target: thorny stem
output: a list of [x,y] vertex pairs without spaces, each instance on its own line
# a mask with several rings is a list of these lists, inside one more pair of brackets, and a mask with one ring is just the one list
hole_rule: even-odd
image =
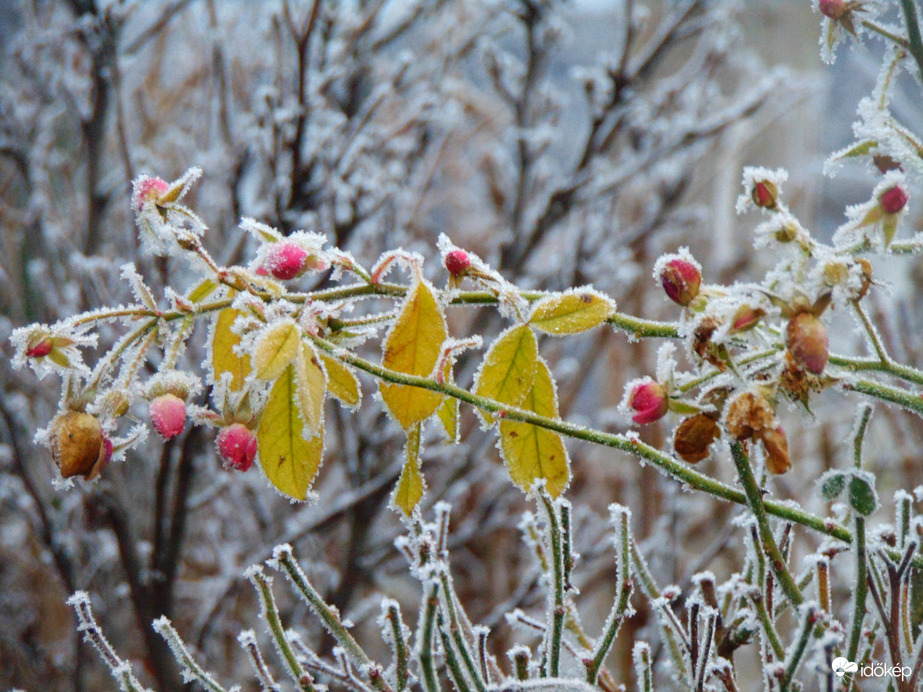
[[390,690],[390,686],[379,676],[372,674],[378,668],[359,645],[343,624],[336,610],[326,603],[310,583],[300,566],[295,560],[289,545],[278,546],[274,553],[275,562],[321,620],[326,628],[343,648],[356,666],[367,675],[372,686],[380,690]]
[[598,641],[590,661],[587,665],[586,679],[589,684],[594,684],[602,664],[610,650],[623,620],[629,608],[629,600],[632,590],[629,578],[630,573],[631,549],[632,541],[628,522],[629,516],[627,511],[622,510],[618,514],[617,547],[617,573],[619,580],[617,587],[619,595],[607,619],[603,633]]
[[431,581],[428,586],[424,595],[423,606],[420,611],[420,622],[418,626],[418,658],[422,675],[422,683],[426,692],[440,692],[441,690],[435,668],[435,663],[433,651],[434,633],[438,604],[438,584]]
[[562,552],[562,544],[557,511],[554,503],[548,494],[543,489],[539,494],[539,498],[544,506],[547,519],[551,551],[552,578],[554,587],[553,594],[552,628],[548,642],[548,649],[549,665],[548,674],[555,679],[560,673],[560,660],[564,623],[565,612],[564,598],[565,594],[564,559]]
[[205,688],[214,692],[227,692],[220,684],[198,664],[189,652],[187,647],[167,617],[161,617],[154,621],[153,627],[166,641],[178,662]]
[[781,688],[781,692],[787,692],[792,689],[797,671],[804,657],[809,639],[813,631],[815,623],[816,608],[809,604],[802,616],[802,623],[796,640],[790,649],[785,665],[784,679]]
[[803,597],[789,570],[776,542],[770,526],[761,491],[753,474],[747,454],[740,442],[734,442],[731,446],[732,456],[734,460],[740,482],[743,487],[747,497],[747,502],[756,520],[762,546],[766,552],[769,559],[769,564],[783,591],[791,603],[796,606],[801,605]]
[[[451,639],[457,648],[465,668],[468,672],[478,692],[486,692],[486,686],[474,657],[463,635],[463,627],[455,603],[455,594],[449,582],[449,577],[446,571],[442,570],[439,575],[444,596],[445,610],[449,620],[448,628]],[[440,627],[440,633],[444,637],[446,636]]]
[[310,675],[302,666],[287,639],[272,593],[269,580],[260,568],[251,570],[248,576],[256,588],[261,601],[264,616],[277,647],[284,659],[289,673],[300,689],[306,692],[317,692]]
[[409,678],[408,671],[409,654],[403,631],[403,624],[398,606],[393,602],[388,605],[386,616],[391,626],[395,652],[395,672],[398,692],[407,688]]

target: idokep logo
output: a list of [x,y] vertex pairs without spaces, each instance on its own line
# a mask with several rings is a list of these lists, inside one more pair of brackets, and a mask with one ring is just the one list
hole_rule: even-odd
[[847,673],[854,673],[858,671],[859,667],[857,663],[849,661],[849,660],[843,657],[837,657],[831,662],[832,670],[837,677],[842,677]]
[[837,657],[831,663],[832,672],[839,677],[843,677],[847,674],[855,674],[862,677],[891,677],[905,680],[910,678],[912,670],[909,666],[889,666],[879,663],[872,663],[861,666],[843,657]]

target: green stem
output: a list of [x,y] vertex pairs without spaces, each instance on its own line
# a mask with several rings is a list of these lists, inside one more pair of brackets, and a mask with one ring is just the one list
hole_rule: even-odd
[[[503,412],[503,419],[529,423],[569,437],[620,450],[651,463],[670,476],[692,488],[721,499],[743,505],[747,504],[746,495],[741,491],[695,470],[633,436],[602,432],[557,419],[547,417],[474,394],[451,383],[438,383],[434,380],[390,370],[350,352],[346,352],[323,339],[314,337],[313,341],[318,347],[342,361],[383,380],[442,393],[491,413]],[[850,532],[843,526],[786,504],[766,500],[764,504],[767,512],[785,520],[799,524],[846,542],[851,542]]]
[[867,380],[859,380],[845,384],[843,388],[896,404],[919,415],[923,416],[923,399],[917,393]]
[[550,496],[543,489],[539,494],[539,498],[544,506],[547,518],[548,530],[550,540],[552,576],[554,588],[553,595],[552,627],[548,644],[549,670],[550,677],[555,678],[560,675],[560,661],[565,613],[564,597],[565,593],[564,559],[560,529],[556,508]]
[[279,546],[274,551],[275,560],[291,583],[303,597],[331,634],[357,667],[365,672],[374,688],[381,690],[391,690],[386,682],[379,676],[373,673],[381,668],[372,662],[343,624],[336,610],[327,604],[310,583],[300,566],[294,558],[290,546]]
[[879,35],[891,41],[897,45],[907,50],[911,50],[910,42],[903,37],[890,31],[877,23],[869,20],[862,20],[861,22],[862,26]]
[[923,44],[916,7],[913,0],[901,0],[901,4],[908,36],[908,49],[913,56],[919,69],[921,78],[923,78]]
[[732,454],[738,474],[739,479],[747,498],[747,502],[756,520],[761,543],[769,559],[769,564],[778,581],[780,586],[791,603],[796,606],[801,605],[803,597],[789,570],[776,542],[770,526],[761,491],[753,474],[747,454],[740,442],[734,442],[731,446]]
[[417,656],[422,674],[423,689],[427,692],[442,692],[436,672],[433,651],[434,633],[436,621],[438,604],[438,584],[431,581],[426,590],[419,617],[417,641],[418,652]]
[[270,586],[269,580],[260,568],[250,570],[249,577],[256,588],[261,601],[264,617],[268,624],[275,643],[283,657],[290,675],[303,692],[316,692],[311,677],[298,660],[286,637]]
[[859,301],[853,301],[853,306],[870,340],[882,366],[886,367],[892,364],[892,363],[878,334],[862,307]]
[[798,633],[798,637],[791,649],[788,657],[785,663],[785,670],[783,682],[780,688],[781,692],[788,692],[794,688],[793,685],[797,671],[804,657],[808,642],[814,628],[814,618],[816,614],[816,608],[808,606],[802,614],[802,623]]

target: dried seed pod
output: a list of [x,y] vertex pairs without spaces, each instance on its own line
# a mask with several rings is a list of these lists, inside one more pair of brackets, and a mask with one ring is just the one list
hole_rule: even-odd
[[727,432],[738,440],[745,440],[760,434],[765,430],[775,427],[775,417],[772,407],[765,398],[754,392],[743,392],[730,402],[725,419]]
[[769,471],[773,474],[782,474],[789,470],[791,466],[791,462],[788,447],[787,437],[781,426],[777,426],[774,428],[764,430],[759,436],[767,453],[766,461],[766,465]]
[[708,414],[700,413],[685,419],[677,429],[674,435],[674,449],[681,458],[688,463],[694,464],[706,458],[709,454],[710,445],[720,436],[720,429],[713,417]]
[[53,424],[52,447],[53,457],[63,477],[69,478],[79,474],[89,479],[96,478],[108,462],[111,455],[111,440],[107,451],[106,438],[98,419],[91,414],[75,411],[68,411],[58,417]]

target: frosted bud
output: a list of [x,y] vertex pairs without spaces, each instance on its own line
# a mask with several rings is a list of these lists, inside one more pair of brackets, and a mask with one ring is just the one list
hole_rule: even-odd
[[756,326],[766,313],[762,308],[754,308],[747,304],[743,304],[734,314],[731,327],[729,333],[734,334],[749,330]]
[[54,347],[54,342],[53,338],[49,336],[38,335],[27,345],[26,352],[26,356],[32,358],[39,358],[44,357],[50,354]]
[[51,449],[54,460],[64,478],[81,475],[88,479],[95,478],[107,465],[112,453],[112,443],[103,431],[99,419],[89,413],[74,411],[67,411],[56,418],[52,425]]
[[146,202],[158,202],[169,189],[169,184],[160,177],[140,176],[134,183],[132,199],[132,205],[135,210],[141,212]]
[[818,7],[821,13],[828,18],[835,20],[841,19],[848,12],[847,0],[819,0]]
[[809,312],[800,312],[790,319],[787,328],[787,348],[797,363],[813,374],[819,374],[824,370],[829,356],[829,343],[827,330],[820,318]]
[[298,277],[308,269],[308,253],[302,246],[290,241],[282,241],[273,244],[266,256],[266,268],[276,279],[287,280]]
[[879,196],[879,203],[883,211],[887,214],[897,214],[904,208],[908,200],[907,193],[898,185],[894,185],[888,189]]
[[760,180],[755,183],[751,195],[753,203],[758,207],[766,209],[775,209],[777,205],[778,195],[778,188],[776,184],[769,180]]
[[633,384],[627,399],[627,407],[633,411],[632,420],[638,424],[647,424],[660,419],[667,413],[669,404],[667,393],[662,385],[650,379],[646,378]]
[[659,276],[661,284],[668,297],[681,306],[688,306],[698,295],[701,282],[701,272],[697,264],[685,258],[678,256],[674,256],[662,264]]
[[766,461],[767,469],[774,474],[782,474],[789,470],[791,466],[791,462],[789,454],[787,437],[781,426],[776,427],[765,430],[759,435],[767,454]]
[[712,416],[704,413],[700,413],[687,418],[680,424],[674,435],[674,449],[681,458],[688,463],[697,463],[708,456],[710,446],[720,435],[719,426]]
[[444,260],[446,269],[454,277],[459,277],[465,274],[471,265],[470,259],[468,255],[464,250],[456,249],[447,253]]
[[174,394],[167,393],[159,396],[152,400],[149,406],[149,413],[152,424],[157,431],[164,439],[168,440],[180,434],[185,426],[186,414],[186,402]]
[[226,468],[241,471],[247,471],[252,464],[257,452],[257,439],[247,427],[240,423],[235,423],[222,429],[217,438],[217,448]]

